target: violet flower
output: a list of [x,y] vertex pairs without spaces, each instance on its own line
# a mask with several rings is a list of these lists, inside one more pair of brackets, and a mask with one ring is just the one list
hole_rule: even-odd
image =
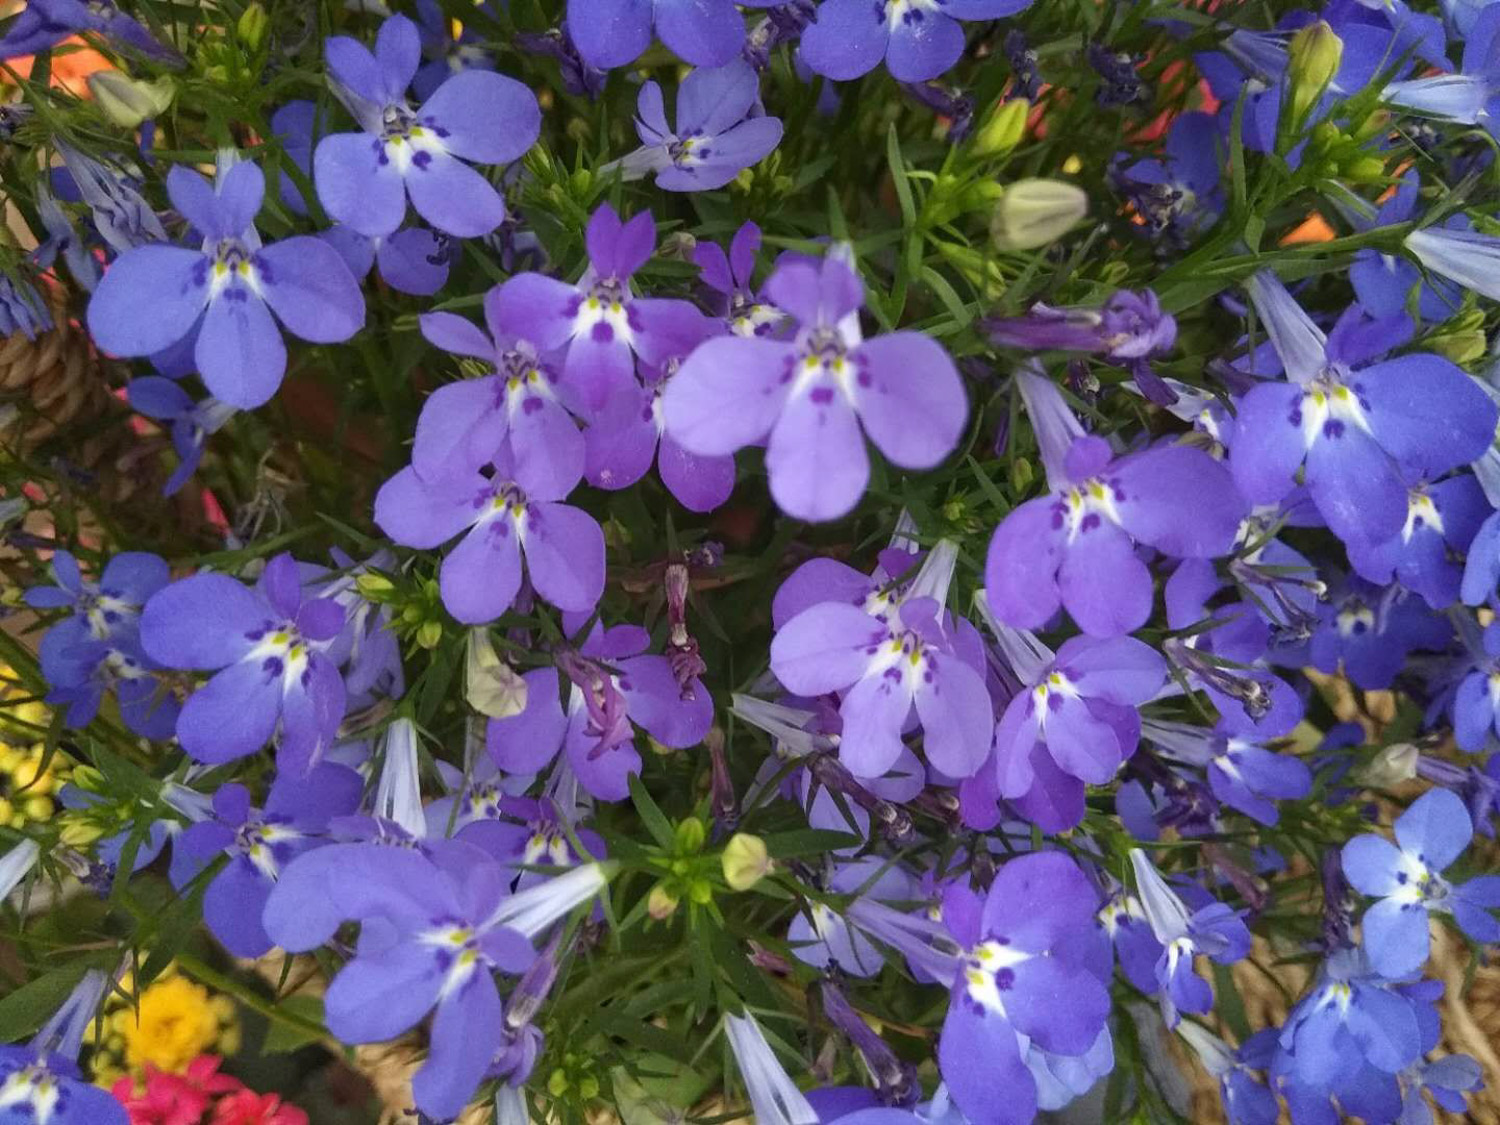
[[714,242],[700,240],[694,248],[693,261],[701,270],[700,281],[716,294],[713,311],[724,317],[729,331],[738,336],[765,335],[773,333],[786,318],[784,313],[766,300],[762,292],[757,292],[752,284],[757,252],[761,242],[761,231],[754,222],[746,222],[736,232],[731,241],[728,255]]
[[1031,0],[900,0],[893,4],[872,4],[864,0],[822,0],[813,23],[803,33],[799,57],[816,73],[838,81],[859,78],[884,61],[892,77],[902,82],[920,82],[939,77],[957,62],[965,49],[965,34],[959,20],[993,20],[1013,15],[1028,8]]
[[169,424],[172,444],[179,461],[162,488],[162,496],[174,496],[195,473],[203,457],[207,438],[223,427],[238,412],[237,408],[208,396],[196,404],[178,383],[160,376],[134,378],[126,388],[130,406],[146,417]]
[[662,405],[667,432],[689,452],[707,456],[723,456],[767,439],[766,463],[773,497],[784,512],[805,520],[830,520],[849,513],[863,494],[870,474],[862,429],[892,463],[907,469],[930,469],[953,452],[969,411],[963,384],[951,359],[937,342],[919,332],[902,331],[864,340],[856,316],[863,301],[863,284],[842,257],[833,253],[818,264],[803,259],[782,262],[766,283],[765,292],[774,304],[800,321],[793,340],[730,336],[709,339],[691,354],[669,386]]
[[[582,59],[593,66],[606,70],[630,63],[642,54],[651,42],[653,29],[664,45],[685,62],[700,67],[716,67],[729,63],[740,50],[745,38],[743,18],[730,0],[568,0],[566,25]],[[748,6],[767,6],[766,0],[753,0]]]
[[322,137],[312,159],[318,196],[329,216],[370,237],[392,235],[404,223],[409,196],[412,206],[431,225],[456,237],[475,237],[493,231],[505,217],[505,201],[485,177],[465,163],[506,164],[519,158],[534,145],[540,131],[540,111],[533,93],[520,82],[488,70],[466,69],[448,78],[415,109],[407,99],[407,90],[420,67],[421,45],[418,26],[405,16],[393,15],[380,26],[374,54],[354,39],[336,35],[325,42],[327,61],[339,94],[362,129],[360,133],[338,133]]
[[85,1034],[110,986],[109,977],[98,969],[87,971],[59,1009],[46,1022],[29,1044],[0,1046],[0,1120],[27,1125],[127,1125],[129,1118],[124,1106],[106,1091],[84,1081],[77,1062]]
[[203,573],[172,583],[151,598],[141,616],[141,642],[148,656],[167,668],[220,670],[188,699],[177,722],[176,734],[185,751],[198,762],[222,763],[256,752],[275,736],[284,771],[305,772],[334,740],[345,710],[345,684],[327,651],[344,626],[344,610],[332,600],[305,595],[296,563],[288,553],[272,558],[253,589],[223,574]]
[[166,180],[172,202],[203,238],[199,250],[164,244],[141,245],[124,252],[106,272],[88,305],[87,321],[95,342],[102,350],[124,356],[151,356],[190,345],[196,366],[209,390],[222,402],[246,409],[262,405],[276,392],[286,371],[286,350],[277,322],[297,337],[322,344],[350,339],[364,324],[365,306],[357,284],[336,252],[316,237],[296,236],[263,246],[253,223],[264,196],[264,178],[255,164],[236,163],[222,170],[213,185],[185,166],[173,166]]
[[0,60],[35,54],[55,46],[71,36],[82,34],[97,34],[110,41],[112,46],[128,48],[151,60],[171,66],[184,65],[183,56],[175,49],[158,41],[141,23],[122,12],[114,0],[29,0],[0,41]]

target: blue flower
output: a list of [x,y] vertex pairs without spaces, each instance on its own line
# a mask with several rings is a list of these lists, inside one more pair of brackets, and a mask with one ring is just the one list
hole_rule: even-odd
[[435,228],[460,238],[489,234],[505,217],[504,200],[485,178],[466,163],[503,164],[517,159],[535,144],[540,128],[540,109],[532,92],[516,80],[486,70],[466,69],[446,80],[415,109],[405,96],[421,61],[419,28],[408,17],[396,15],[382,23],[373,54],[356,40],[341,36],[326,40],[326,56],[338,92],[363,132],[329,134],[318,143],[313,159],[316,190],[329,216],[371,238],[394,234],[405,220],[408,195],[417,212]]
[[1378,900],[1363,916],[1364,945],[1373,968],[1386,977],[1399,978],[1418,971],[1426,961],[1430,950],[1429,916],[1434,913],[1451,914],[1465,933],[1478,943],[1500,942],[1500,924],[1488,911],[1500,906],[1500,876],[1482,876],[1461,884],[1451,884],[1441,874],[1467,847],[1473,836],[1472,822],[1462,799],[1446,788],[1434,788],[1415,801],[1395,822],[1396,845],[1373,833],[1356,837],[1343,847],[1343,868],[1352,887]]
[[0,60],[33,54],[55,46],[71,36],[82,34],[97,34],[113,41],[113,45],[127,47],[154,61],[176,66],[183,63],[183,57],[174,49],[161,43],[139,22],[121,12],[113,0],[29,0],[0,42]]
[[693,69],[682,81],[678,91],[676,129],[666,122],[661,87],[654,81],[645,82],[638,96],[636,129],[643,146],[618,162],[627,181],[654,173],[656,186],[669,191],[699,191],[721,187],[768,155],[779,143],[783,131],[781,119],[765,115],[759,101],[758,75],[746,62],[737,59],[722,67]]
[[52,1016],[27,1046],[0,1046],[0,1121],[7,1125],[128,1125],[128,1116],[124,1107],[107,1092],[84,1081],[76,1063],[86,1028],[93,1019],[109,984],[107,976],[97,969],[87,972],[59,1010]]
[[160,376],[148,376],[132,380],[127,388],[128,401],[133,408],[145,416],[170,425],[171,440],[179,462],[161,491],[164,496],[174,496],[195,473],[204,454],[207,437],[220,429],[238,412],[237,408],[208,397],[196,404],[176,382]]
[[316,238],[301,235],[263,246],[253,223],[264,196],[264,176],[254,164],[236,163],[221,171],[213,186],[197,173],[178,165],[166,177],[173,204],[203,237],[200,250],[164,244],[141,245],[122,254],[105,274],[88,306],[88,325],[99,348],[122,356],[152,356],[190,344],[198,371],[216,399],[248,409],[265,403],[280,385],[286,369],[286,349],[276,322],[301,339],[322,343],[346,340],[364,326],[365,308],[358,286],[337,252]]
[[1181,1012],[1204,1013],[1210,1010],[1214,998],[1208,982],[1195,973],[1195,956],[1202,954],[1221,964],[1230,964],[1249,955],[1250,936],[1240,916],[1223,903],[1213,902],[1192,913],[1181,898],[1171,889],[1142,850],[1132,848],[1130,857],[1143,910],[1163,951],[1156,965],[1156,978],[1163,1017],[1169,1028],[1177,1026]]

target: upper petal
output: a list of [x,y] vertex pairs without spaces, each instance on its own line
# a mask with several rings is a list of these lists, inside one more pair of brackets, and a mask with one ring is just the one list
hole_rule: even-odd
[[922,333],[902,331],[864,341],[852,356],[857,368],[856,408],[871,440],[892,462],[905,468],[928,469],[952,453],[962,435],[968,412],[967,398],[956,368],[943,346]]

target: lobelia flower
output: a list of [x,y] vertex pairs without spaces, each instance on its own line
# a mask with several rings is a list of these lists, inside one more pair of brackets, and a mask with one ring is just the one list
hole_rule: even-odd
[[1381,589],[1352,576],[1334,586],[1327,602],[1321,609],[1319,621],[1306,647],[1276,654],[1277,662],[1294,666],[1310,663],[1323,672],[1343,672],[1357,686],[1367,691],[1388,689],[1402,670],[1408,655],[1415,649],[1439,651],[1447,647],[1453,633],[1445,617],[1433,613],[1420,600],[1396,587]]
[[457,841],[447,842],[440,864],[407,847],[375,846],[342,855],[337,865],[318,862],[316,852],[286,868],[268,900],[263,918],[270,938],[289,951],[308,951],[328,942],[346,919],[362,922],[359,949],[333,979],[325,997],[326,1021],[331,1032],[346,1043],[380,1042],[401,1035],[433,1011],[428,1058],[412,1080],[416,1108],[439,1121],[457,1116],[472,1097],[504,1040],[502,1006],[493,973],[523,973],[537,958],[531,939],[606,887],[608,875],[598,864],[585,865],[514,895],[507,893],[511,872],[479,848]]
[[1183,1021],[1176,1030],[1193,1048],[1205,1071],[1218,1082],[1221,1102],[1229,1125],[1276,1125],[1280,1111],[1276,1098],[1260,1075],[1270,1067],[1276,1046],[1275,1029],[1265,1029],[1247,1038],[1238,1050],[1231,1049],[1222,1039],[1193,1021]]
[[[805,910],[794,916],[788,927],[787,940],[795,957],[807,964],[820,968],[837,968],[854,977],[874,977],[886,963],[883,955],[857,928],[852,926],[835,910],[822,902],[810,900]],[[832,873],[826,881],[826,890],[833,895],[858,895],[888,902],[917,898],[912,879],[902,869],[874,856],[845,862],[833,862]]]
[[806,696],[843,692],[839,709],[842,725],[839,759],[860,777],[880,777],[903,755],[903,734],[914,710],[923,732],[923,748],[929,762],[952,779],[972,776],[986,760],[993,731],[993,708],[983,677],[956,646],[957,627],[943,609],[958,550],[953,543],[942,540],[929,555],[918,575],[894,602],[882,607],[827,600],[802,610],[779,627],[771,645],[770,664],[774,675],[793,693]]
[[106,693],[115,694],[125,725],[143,737],[168,738],[178,717],[176,705],[161,689],[154,664],[142,650],[139,634],[140,609],[150,597],[166,584],[170,574],[164,561],[156,555],[139,552],[121,552],[108,562],[96,583],[84,579],[72,554],[61,550],[53,552],[52,569],[58,585],[33,587],[25,592],[26,605],[40,609],[72,608],[73,615],[54,625],[43,637],[39,647],[40,668],[52,689],[46,701],[68,704],[67,723],[74,727],[85,727],[95,716]]
[[435,484],[445,479],[472,474],[493,460],[508,438],[517,481],[524,489],[564,497],[575,487],[584,472],[585,441],[569,413],[574,388],[563,385],[556,370],[527,336],[527,325],[506,319],[496,287],[485,295],[484,308],[487,334],[454,313],[423,313],[418,322],[427,341],[449,353],[478,359],[492,366],[493,374],[446,384],[428,396],[418,419],[412,451],[412,470],[421,481]]
[[227,762],[257,751],[275,736],[283,771],[305,772],[334,740],[345,709],[346,687],[328,650],[345,625],[344,610],[331,599],[306,596],[295,560],[287,553],[271,559],[253,589],[223,574],[201,573],[171,584],[153,596],[141,615],[141,642],[148,656],[169,668],[219,670],[184,703],[175,731],[184,750],[196,760],[213,763]]
[[1195,973],[1195,957],[1202,954],[1221,964],[1230,964],[1249,955],[1250,936],[1241,918],[1229,906],[1215,901],[1193,913],[1168,885],[1142,849],[1131,849],[1130,857],[1142,906],[1153,932],[1164,949],[1155,967],[1162,1016],[1169,1028],[1177,1027],[1182,1012],[1200,1014],[1210,1011],[1214,998],[1208,982]]
[[[514,890],[524,890],[546,880],[548,876],[531,868],[539,867],[568,868],[605,858],[608,853],[602,837],[588,828],[575,827],[552,798],[497,797],[495,816],[471,816],[455,834],[455,838],[481,847],[501,862],[515,870]],[[571,844],[570,833],[586,851],[580,852]],[[468,794],[471,812],[478,793]]]
[[283,775],[272,787],[263,811],[252,807],[248,791],[237,783],[223,784],[213,796],[213,815],[186,828],[174,843],[171,870],[172,883],[180,892],[222,854],[229,860],[208,885],[203,896],[203,916],[206,924],[227,950],[239,957],[259,957],[273,947],[260,919],[272,888],[291,860],[324,842],[319,837],[333,818],[352,814],[358,806],[362,785],[359,775],[344,767],[323,762],[301,777]]
[[[645,630],[635,626],[616,626],[606,629],[596,623],[576,652],[560,652],[556,662],[573,682],[566,713],[561,706],[557,669],[544,668],[525,674],[528,687],[526,709],[515,717],[488,721],[485,744],[492,759],[503,771],[534,775],[564,750],[567,764],[587,791],[601,800],[617,801],[629,796],[628,777],[641,771],[641,758],[634,745],[634,723],[666,747],[681,749],[695,745],[706,735],[713,721],[713,699],[697,677],[680,687],[667,656],[645,654],[651,640]],[[584,624],[585,614],[564,622],[575,630]]]
[[[644,385],[622,387],[595,416],[585,433],[587,480],[597,487],[613,490],[627,487],[641,478],[655,459],[662,482],[683,506],[698,513],[716,509],[728,499],[735,485],[735,465],[733,456],[700,456],[686,450],[665,430],[661,399],[682,365],[681,355],[670,357],[658,367],[643,371]],[[696,325],[693,337],[678,344],[684,356],[698,343],[716,333],[717,323],[705,318]]]
[[1373,970],[1389,978],[1400,978],[1419,971],[1430,951],[1429,916],[1434,913],[1451,914],[1462,930],[1477,944],[1500,942],[1500,924],[1489,911],[1500,906],[1500,876],[1481,876],[1461,884],[1452,884],[1440,874],[1465,851],[1473,837],[1472,821],[1461,797],[1438,786],[1417,799],[1395,822],[1396,845],[1373,833],[1357,836],[1343,846],[1343,870],[1353,888],[1378,900],[1362,917],[1363,944]]
[[405,220],[408,196],[414,209],[433,227],[457,237],[474,237],[492,232],[505,218],[505,201],[485,177],[465,163],[504,164],[520,158],[535,143],[540,131],[540,111],[533,92],[515,80],[487,70],[466,69],[446,80],[414,110],[405,95],[418,69],[422,49],[417,25],[402,15],[387,17],[378,32],[374,54],[352,38],[337,36],[326,40],[326,58],[339,94],[363,132],[337,133],[321,138],[312,157],[317,194],[329,216],[370,238],[393,235]]
[[610,205],[604,203],[592,214],[585,236],[590,265],[575,285],[532,272],[517,274],[502,285],[497,298],[498,318],[507,325],[525,326],[528,337],[544,355],[566,347],[562,380],[583,410],[597,413],[616,395],[635,386],[633,356],[655,365],[678,353],[682,339],[691,339],[698,330],[703,315],[687,301],[636,297],[629,279],[649,259],[655,244],[655,222],[646,211],[623,223]]
[[991,20],[1013,15],[1028,8],[1031,0],[899,0],[874,5],[866,0],[822,0],[813,23],[804,30],[798,56],[815,73],[839,81],[859,78],[884,61],[892,77],[902,82],[921,82],[941,76],[957,62],[964,52],[965,36],[959,20]]
[[584,97],[596,102],[604,91],[608,78],[607,73],[586,61],[580,55],[564,20],[558,27],[542,32],[516,31],[513,41],[520,50],[533,54],[554,59],[559,65],[560,77],[563,89],[576,97]]
[[1330,529],[1346,542],[1383,542],[1400,533],[1407,514],[1407,478],[1433,479],[1478,457],[1492,442],[1498,409],[1477,384],[1452,363],[1433,354],[1417,353],[1363,366],[1411,335],[1408,320],[1363,322],[1361,310],[1351,307],[1326,338],[1272,273],[1261,270],[1247,283],[1251,299],[1280,357],[1290,384],[1270,380],[1254,387],[1239,401],[1230,461],[1236,483],[1252,504],[1272,503],[1287,495],[1298,467],[1305,464],[1308,493]]
[[999,621],[1014,628],[1036,629],[1046,625],[1062,605],[1084,632],[1097,637],[1113,637],[1141,628],[1150,615],[1154,590],[1150,572],[1134,551],[1138,542],[1178,558],[1205,558],[1227,553],[1234,543],[1245,508],[1226,469],[1200,449],[1164,443],[1117,459],[1104,439],[1084,433],[1053,382],[1024,368],[1015,375],[1037,436],[1051,494],[1021,503],[998,525],[989,546],[985,575],[989,606]]
[[[479,38],[472,27],[465,26],[456,38],[452,34],[454,24],[443,11],[437,0],[416,0],[417,21],[421,38],[423,56],[426,60],[418,70],[412,84],[419,98],[427,98],[448,78],[470,69],[495,70],[494,61],[484,49],[477,45]],[[495,19],[493,5],[487,1],[477,5],[481,19]]]
[[1105,1031],[1110,1005],[1108,990],[1090,963],[1089,948],[1077,935],[1093,933],[1098,892],[1075,862],[1059,852],[1039,852],[1016,857],[1003,865],[983,900],[962,884],[950,884],[942,900],[942,926],[958,948],[947,960],[952,993],[938,1044],[937,1063],[953,1101],[972,1125],[1023,1125],[1032,1121],[1038,1108],[1038,1083],[1024,1056],[1028,1047],[1063,1056],[1085,1056]]
[[[1098,924],[1110,941],[1120,968],[1131,985],[1147,995],[1157,991],[1156,965],[1163,953],[1163,946],[1157,941],[1138,898],[1118,887],[1097,913]],[[1117,798],[1117,811],[1125,790],[1123,786]],[[1121,811],[1122,822],[1126,815]]]
[[113,0],[29,0],[0,40],[0,60],[42,52],[77,34],[97,34],[110,41],[112,46],[129,48],[149,59],[172,66],[184,65],[184,58],[176,49],[161,43],[138,21],[124,14]]
[[1433,610],[1443,610],[1459,599],[1465,573],[1457,560],[1464,558],[1491,509],[1475,476],[1466,473],[1434,483],[1419,482],[1409,488],[1406,521],[1397,535],[1382,543],[1350,543],[1347,549],[1350,564],[1361,577],[1382,587],[1398,580],[1401,586],[1421,596]]
[[747,1012],[743,1015],[726,1013],[723,1018],[724,1032],[738,1067],[753,1108],[755,1120],[766,1125],[818,1125],[820,1116],[780,1063],[758,1022]]
[[1274,827],[1279,819],[1275,799],[1301,799],[1311,791],[1312,774],[1300,759],[1273,751],[1252,735],[1240,730],[1241,724],[1222,721],[1213,731],[1183,723],[1147,719],[1142,722],[1143,735],[1175,761],[1202,770],[1215,797],[1262,824]]
[[[1358,251],[1349,269],[1349,279],[1362,306],[1375,318],[1392,317],[1405,312],[1413,289],[1417,289],[1417,309],[1423,320],[1444,321],[1458,311],[1462,303],[1462,293],[1458,286],[1442,280],[1428,278],[1411,262],[1400,256],[1366,248]],[[1382,202],[1372,220],[1357,219],[1356,225],[1365,229],[1374,229],[1408,222],[1414,217],[1419,200],[1420,178],[1412,169],[1403,176],[1394,193]],[[1436,249],[1434,257],[1438,263],[1447,260],[1442,250],[1447,243],[1448,232],[1439,227],[1411,234],[1403,243],[1428,270],[1443,277],[1449,276],[1449,270],[1440,269],[1424,256],[1430,246]],[[1467,222],[1458,215],[1448,222]],[[1453,232],[1461,239],[1463,232]]]
[[[362,281],[374,266],[384,281],[399,292],[423,296],[435,294],[447,281],[452,254],[451,239],[420,226],[405,227],[392,234],[370,237],[338,222],[317,235],[337,251],[353,277]],[[311,182],[314,137],[327,132],[326,123],[320,119],[314,102],[296,99],[281,106],[271,117],[272,132],[282,145],[284,156]],[[298,184],[283,170],[279,178],[278,195],[285,205],[299,215],[308,215],[308,205]]]
[[166,240],[166,233],[157,216],[126,176],[81,153],[63,141],[57,139],[56,146],[65,168],[54,179],[54,187],[67,199],[77,198],[90,207],[96,230],[102,239],[118,252],[122,254],[139,245]]
[[195,473],[204,454],[207,438],[223,427],[238,412],[238,408],[218,401],[210,395],[196,404],[175,381],[159,376],[134,378],[127,387],[127,398],[132,408],[145,416],[170,425],[171,440],[179,462],[163,486],[162,496],[174,496]]
[[[633,62],[650,45],[653,29],[662,42],[684,62],[701,67],[715,67],[727,64],[739,53],[745,38],[743,19],[731,0],[568,0],[565,24],[581,58],[591,66],[606,70]],[[762,0],[753,0],[748,6],[769,6]]]
[[35,204],[46,234],[31,255],[32,260],[40,269],[52,269],[60,255],[67,265],[74,279],[85,291],[92,292],[100,276],[99,263],[82,240],[68,215],[64,212],[54,195],[43,186],[38,184]]
[[19,332],[25,334],[28,340],[34,340],[37,333],[49,330],[52,326],[51,315],[37,290],[28,280],[0,275],[0,332],[7,336]]
[[700,270],[700,281],[717,295],[713,301],[713,312],[724,317],[729,331],[739,336],[772,334],[785,319],[785,314],[767,301],[752,286],[757,253],[761,240],[761,231],[754,222],[746,222],[734,234],[727,257],[718,244],[700,240],[694,248],[693,260]]
[[1017,634],[999,625],[995,633],[1022,686],[1009,702],[994,732],[994,759],[999,795],[1014,800],[1021,812],[1049,832],[1075,827],[1083,817],[1085,785],[1106,785],[1136,748],[1142,726],[1137,707],[1155,696],[1167,681],[1167,666],[1161,656],[1145,644],[1127,636],[1103,640],[1078,636],[1066,642],[1054,655],[1029,634]]
[[106,1091],[83,1080],[77,1062],[84,1035],[109,987],[109,978],[96,968],[87,972],[65,1001],[27,1045],[0,1046],[0,1120],[28,1125],[128,1125],[127,1110]]
[[462,624],[484,624],[508,611],[520,592],[524,575],[540,598],[561,609],[587,613],[602,595],[605,575],[605,540],[599,524],[586,511],[557,502],[570,491],[573,483],[549,478],[545,470],[536,473],[529,489],[517,479],[524,468],[514,453],[514,438],[507,438],[492,456],[493,476],[474,471],[457,472],[431,484],[424,483],[413,467],[404,468],[382,486],[375,500],[375,522],[398,544],[421,549],[434,549],[463,531],[467,533],[445,557],[440,570],[440,588],[444,607]]
[[1218,126],[1213,116],[1198,111],[1179,114],[1172,123],[1163,146],[1162,158],[1142,158],[1112,174],[1142,220],[1149,235],[1183,246],[1215,224],[1223,210],[1221,140]]
[[277,322],[294,335],[317,344],[346,340],[364,326],[365,308],[358,286],[335,251],[317,238],[301,235],[263,246],[253,223],[264,195],[264,176],[254,164],[237,162],[222,170],[213,185],[184,166],[173,166],[166,181],[173,204],[202,236],[201,250],[154,243],[125,251],[106,272],[89,303],[87,320],[95,342],[102,350],[125,356],[151,356],[191,344],[194,361],[209,389],[218,400],[244,409],[262,405],[277,391],[286,370],[286,351]]
[[653,174],[657,188],[678,192],[708,190],[725,186],[742,171],[758,163],[778,145],[783,132],[781,119],[765,115],[759,100],[759,77],[746,61],[736,59],[721,67],[695,69],[683,78],[678,91],[675,129],[667,124],[661,88],[654,80],[644,83],[638,96],[635,126],[643,146],[616,163],[627,182]]
[[857,313],[863,302],[863,284],[843,256],[835,252],[818,263],[785,259],[766,282],[765,294],[776,307],[796,318],[800,325],[792,340],[734,336],[711,338],[692,352],[669,386],[661,404],[667,432],[690,453],[719,457],[768,438],[766,461],[772,494],[781,510],[804,520],[830,520],[849,513],[863,494],[870,472],[862,429],[893,464],[906,469],[930,469],[950,454],[959,440],[969,410],[963,384],[951,359],[937,342],[916,331],[901,331],[863,340]]
[[1395,1076],[1421,1058],[1421,1009],[1430,1007],[1421,996],[1411,996],[1373,971],[1361,949],[1345,948],[1332,953],[1320,966],[1313,985],[1292,1010],[1278,1036],[1279,1049],[1272,1065],[1272,1078],[1298,1121],[1336,1121],[1343,1118],[1329,1112],[1329,1098],[1336,1099],[1342,1112],[1370,1120],[1393,1120],[1400,1112],[1399,1088]]

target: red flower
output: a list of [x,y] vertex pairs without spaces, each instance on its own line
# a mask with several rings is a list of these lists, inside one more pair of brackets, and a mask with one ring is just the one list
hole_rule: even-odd
[[283,1105],[277,1094],[259,1094],[247,1089],[242,1089],[232,1095],[220,1100],[215,1107],[211,1125],[308,1125],[308,1116],[302,1109],[290,1105]]
[[[223,1060],[214,1055],[201,1055],[190,1063],[184,1075],[167,1074],[147,1064],[144,1080],[139,1090],[134,1080],[128,1077],[120,1079],[111,1089],[112,1095],[126,1107],[132,1125],[198,1125],[216,1097],[245,1090],[242,1084],[234,1078],[216,1073]],[[307,1125],[304,1114],[300,1119],[263,1119],[271,1125]]]

